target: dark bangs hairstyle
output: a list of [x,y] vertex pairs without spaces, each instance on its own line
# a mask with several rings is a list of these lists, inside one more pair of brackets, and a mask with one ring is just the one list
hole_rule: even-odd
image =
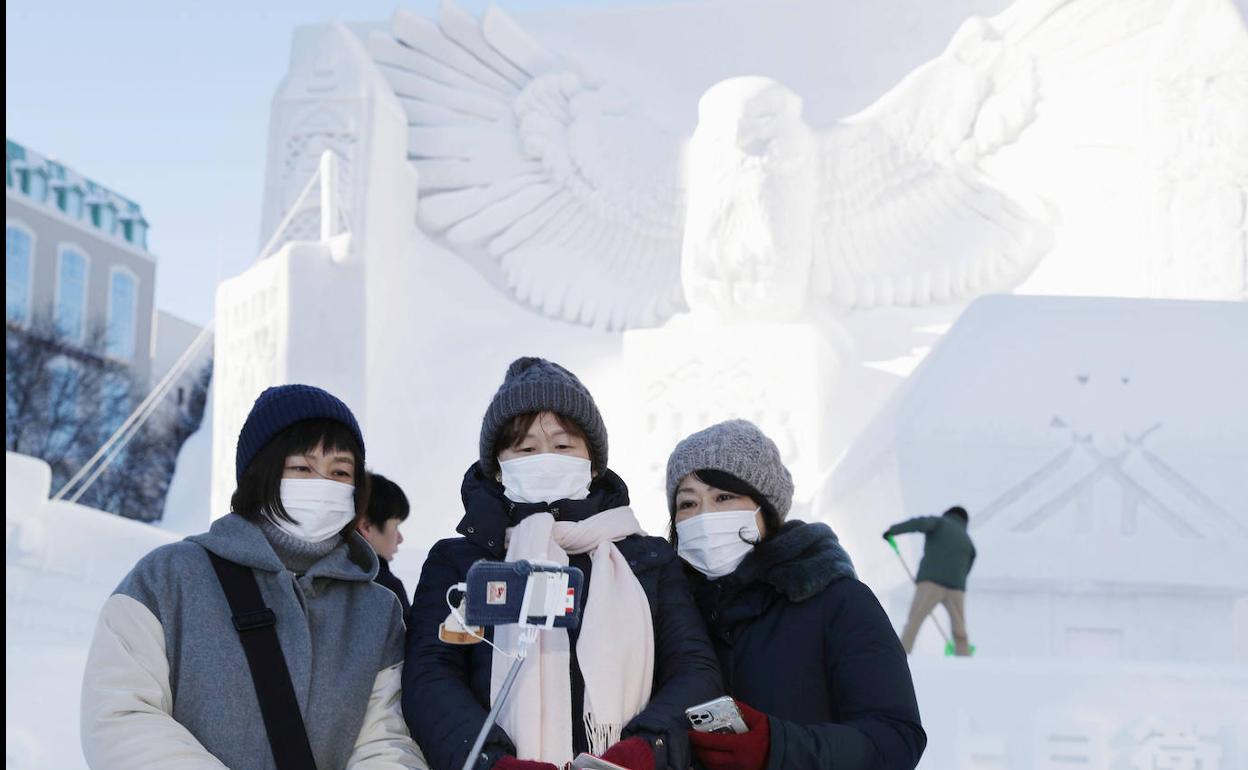
[[367,509],[369,486],[360,446],[349,428],[338,421],[326,419],[315,419],[297,422],[285,429],[266,444],[255,457],[244,472],[231,499],[231,511],[254,523],[266,516],[275,520],[296,521],[285,511],[280,498],[280,484],[287,456],[304,454],[320,446],[326,451],[350,451],[354,457],[355,510],[358,518]]
[[[748,496],[758,504],[762,513],[765,532],[759,541],[742,540],[755,545],[768,540],[778,534],[783,522],[771,503],[760,493],[747,483],[726,472],[712,469],[700,469],[691,474],[709,486],[732,494]],[[674,549],[678,546],[678,537],[676,527],[675,499],[670,502],[671,510],[668,539]]]
[[[512,418],[500,429],[495,446],[501,449],[506,448],[515,449],[522,443],[541,412],[536,411],[519,414]],[[595,474],[604,469],[598,466],[599,460],[594,455],[590,446],[588,438],[583,429],[573,420],[552,410],[542,410],[550,412],[562,429],[580,439],[590,453],[591,465],[592,470]]]
[[394,482],[378,473],[369,473],[369,494],[365,518],[379,529],[384,528],[388,520],[397,519],[401,522],[408,518],[410,511],[410,504],[402,489]]

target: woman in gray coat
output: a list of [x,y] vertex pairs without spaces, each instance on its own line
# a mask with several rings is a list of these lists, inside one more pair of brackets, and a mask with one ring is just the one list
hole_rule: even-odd
[[[404,630],[398,602],[388,590],[372,581],[378,570],[376,554],[352,527],[365,502],[364,443],[357,421],[343,402],[324,391],[304,384],[268,388],[257,400],[240,434],[236,458],[237,487],[229,514],[215,521],[208,532],[157,549],[139,561],[104,605],[89,652],[83,684],[81,723],[83,751],[91,768],[306,768],[425,768],[425,763],[402,719],[399,704]],[[302,726],[312,758],[292,762],[276,758],[296,740],[270,741],[273,713],[262,713],[251,665],[217,570],[253,578],[274,627],[298,713],[277,713],[279,718]]]

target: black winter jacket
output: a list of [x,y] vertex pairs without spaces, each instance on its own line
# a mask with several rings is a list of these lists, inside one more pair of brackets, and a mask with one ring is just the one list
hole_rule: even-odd
[[[626,484],[608,469],[592,482],[588,500],[558,502],[550,505],[513,503],[504,497],[502,486],[474,466],[466,473],[461,491],[466,513],[456,530],[463,536],[439,541],[430,551],[413,598],[403,676],[403,707],[405,718],[433,770],[460,770],[489,709],[492,649],[489,645],[453,646],[439,641],[436,630],[448,613],[445,597],[449,585],[465,581],[469,566],[481,559],[502,560],[505,555],[505,529],[533,513],[549,510],[559,520],[580,521],[602,511],[629,504]],[[655,668],[650,703],[622,731],[623,737],[641,736],[653,746],[658,770],[686,770],[691,758],[684,709],[722,694],[723,688],[705,626],[694,605],[680,561],[663,539],[634,535],[617,543],[650,600],[655,637]],[[588,750],[583,721],[584,685],[576,660],[577,632],[570,632],[571,659],[573,750],[577,753]],[[495,725],[475,767],[488,770],[501,756],[514,754],[514,745],[503,729]],[[593,596],[590,555],[571,555],[569,563],[585,572],[585,595]]]
[[411,605],[402,581],[391,571],[387,559],[378,557],[379,566],[378,573],[374,581],[392,591],[399,600],[402,610],[404,623],[408,621]]
[[886,614],[869,588],[856,579],[851,560],[827,525],[789,521],[775,537],[757,545],[734,573],[712,582],[699,574],[691,577],[698,606],[707,620],[729,694],[769,716],[771,740],[768,770],[812,770],[817,767],[844,770],[913,770],[926,745],[905,653]]

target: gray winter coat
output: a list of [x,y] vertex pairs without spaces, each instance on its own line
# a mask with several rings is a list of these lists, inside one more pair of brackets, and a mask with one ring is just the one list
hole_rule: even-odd
[[82,700],[82,746],[90,767],[273,768],[274,764],[250,671],[225,597],[206,551],[253,569],[265,604],[276,613],[278,635],[318,769],[426,767],[402,720],[399,704],[404,629],[398,604],[388,589],[374,583],[378,558],[364,540],[355,533],[299,577],[285,569],[260,528],[233,513],[214,522],[209,532],[156,549],[137,564],[104,606],[87,661]]

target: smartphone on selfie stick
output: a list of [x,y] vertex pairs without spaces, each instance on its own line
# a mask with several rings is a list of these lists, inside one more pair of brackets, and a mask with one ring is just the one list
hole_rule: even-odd
[[529,650],[542,630],[577,627],[581,616],[584,575],[580,569],[551,563],[527,561],[495,562],[482,560],[470,566],[465,584],[455,586],[464,593],[464,620],[466,626],[495,626],[517,624],[522,629],[513,662],[472,748],[466,758],[463,770],[473,769],[490,730],[496,722]]

